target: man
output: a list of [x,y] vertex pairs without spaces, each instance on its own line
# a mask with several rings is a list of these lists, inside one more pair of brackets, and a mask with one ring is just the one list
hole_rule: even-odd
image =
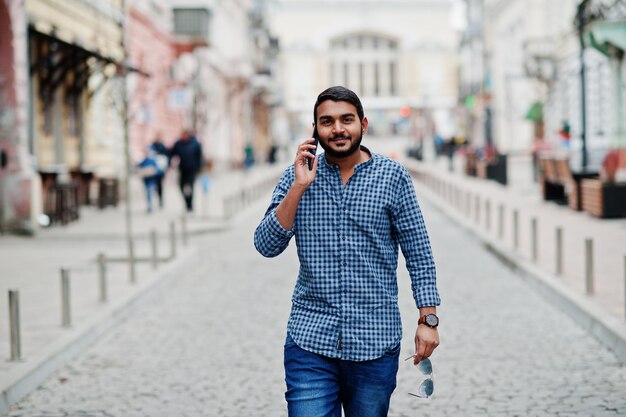
[[176,141],[170,153],[170,160],[177,156],[179,160],[178,164],[179,174],[179,185],[185,201],[187,212],[193,211],[193,190],[196,177],[202,166],[203,160],[203,156],[201,144],[189,130],[185,130],[180,139]]
[[154,140],[150,146],[150,149],[154,152],[154,156],[159,170],[157,175],[155,179],[156,181],[155,185],[157,193],[159,200],[159,205],[162,209],[164,205],[163,194],[163,182],[169,163],[169,153],[167,148],[164,144],[161,137],[160,133],[157,133]]
[[[352,91],[342,87],[331,87],[320,94],[314,106],[314,124],[320,144],[325,152],[318,157],[312,155],[314,138],[299,145],[294,164],[285,171],[273,194],[271,203],[255,234],[255,246],[263,256],[272,257],[281,253],[294,235],[301,265],[294,292],[284,351],[288,409],[290,417],[340,417],[342,404],[346,417],[379,417],[387,415],[390,397],[395,387],[402,332],[397,297],[397,245],[402,249],[410,275],[414,299],[420,312],[415,337],[415,364],[430,355],[439,343],[436,308],[440,301],[436,286],[435,269],[428,237],[410,177],[402,166],[390,159],[370,152],[360,141],[368,126],[360,100]],[[313,159],[312,168],[308,168],[308,159]]]

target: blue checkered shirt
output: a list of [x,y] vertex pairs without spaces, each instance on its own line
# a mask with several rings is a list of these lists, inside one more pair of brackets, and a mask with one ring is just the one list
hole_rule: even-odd
[[300,200],[292,230],[285,230],[277,219],[275,211],[295,179],[294,166],[286,169],[273,193],[271,203],[254,236],[255,246],[263,256],[272,257],[281,254],[295,235],[300,265],[298,277],[292,299],[292,307],[287,331],[299,347],[328,357],[356,361],[364,361],[380,357],[401,341],[402,329],[398,301],[397,275],[398,245],[402,250],[410,276],[413,294],[417,307],[440,305],[436,282],[435,266],[429,240],[410,176],[398,162],[374,153],[371,159],[356,166],[353,175],[344,188],[338,166],[329,164],[322,153],[315,178]]

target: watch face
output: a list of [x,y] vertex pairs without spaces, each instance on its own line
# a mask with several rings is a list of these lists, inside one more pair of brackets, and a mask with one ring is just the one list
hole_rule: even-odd
[[437,326],[439,321],[437,316],[433,314],[429,314],[425,316],[425,322],[428,326],[432,327],[436,327]]

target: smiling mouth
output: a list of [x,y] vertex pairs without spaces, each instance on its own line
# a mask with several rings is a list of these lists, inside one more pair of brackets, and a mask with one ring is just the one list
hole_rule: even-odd
[[342,145],[348,142],[350,139],[346,137],[339,137],[331,140],[331,142],[332,142],[338,145]]

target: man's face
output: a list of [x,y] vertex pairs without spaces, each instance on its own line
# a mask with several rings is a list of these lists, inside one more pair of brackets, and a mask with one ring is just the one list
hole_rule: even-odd
[[326,100],[317,107],[317,120],[316,122],[320,145],[324,150],[328,156],[339,158],[350,156],[359,150],[363,134],[367,127],[367,117],[360,121],[355,106],[345,101],[338,101]]

